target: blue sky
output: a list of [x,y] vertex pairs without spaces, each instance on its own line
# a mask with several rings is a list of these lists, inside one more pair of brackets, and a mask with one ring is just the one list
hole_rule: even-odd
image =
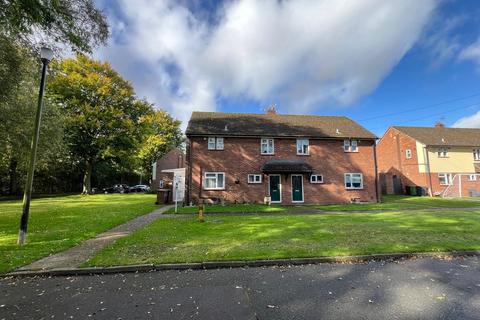
[[138,95],[167,110],[185,122],[193,110],[261,113],[269,104],[276,104],[280,113],[328,115],[347,115],[380,136],[389,125],[431,126],[439,120],[449,126],[480,127],[480,3],[475,0],[449,1],[421,0],[386,1],[382,0],[346,1],[333,0],[311,1],[242,0],[225,2],[207,1],[118,1],[98,0],[97,4],[107,13],[112,33],[109,43],[95,52],[97,58],[109,61],[116,70],[133,83]]

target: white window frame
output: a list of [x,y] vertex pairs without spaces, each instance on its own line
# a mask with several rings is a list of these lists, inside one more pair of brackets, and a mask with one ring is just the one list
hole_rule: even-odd
[[468,181],[477,181],[477,174],[469,174]]
[[163,189],[165,186],[165,182],[162,178],[160,181],[159,179],[159,189]]
[[[272,138],[261,138],[261,154],[264,155],[273,155],[274,153],[274,139]],[[264,151],[264,146],[266,147],[265,152]],[[268,149],[271,147],[271,150]],[[271,141],[271,145],[270,147],[270,143]]]
[[412,150],[410,149],[406,149],[405,152],[406,159],[411,159],[412,157]]
[[262,175],[260,174],[248,174],[247,180],[248,184],[261,184],[262,182]]
[[224,150],[224,138],[222,137],[208,137],[208,150]]
[[437,153],[438,157],[441,158],[448,158],[448,148],[444,147],[440,147],[442,148],[438,148]]
[[[363,181],[363,174],[361,173],[345,173],[344,176],[344,183],[345,189],[363,189],[364,186]],[[353,184],[353,178],[355,175],[358,179],[358,175],[360,178],[360,186],[358,187],[354,187]],[[349,177],[350,182],[350,186],[351,187],[347,186],[347,177]]]
[[321,184],[325,181],[323,179],[323,175],[321,174],[312,174],[310,177],[310,183],[315,184]]
[[358,140],[356,139],[345,139],[343,143],[344,152],[358,152]]
[[[440,173],[438,174],[439,184],[442,185],[452,185],[453,183],[453,175],[450,173]],[[442,183],[441,179],[443,178],[445,182]]]
[[[309,155],[309,149],[310,151],[309,144],[309,139],[297,139],[296,142],[297,155]],[[304,150],[304,148],[306,145],[306,150]]]
[[474,161],[480,161],[480,148],[475,148],[477,149],[473,149]]
[[[225,188],[225,173],[223,172],[206,172],[205,171],[203,179],[204,177],[203,186],[204,190],[224,190]],[[210,179],[216,179],[215,184],[217,186],[213,187],[207,187],[207,180]],[[222,185],[220,188],[219,185],[219,175],[222,175],[223,177],[222,181]],[[210,177],[208,177],[206,176],[210,175]]]

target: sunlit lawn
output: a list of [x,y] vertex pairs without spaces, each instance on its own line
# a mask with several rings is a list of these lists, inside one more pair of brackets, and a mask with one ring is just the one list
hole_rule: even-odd
[[21,212],[21,200],[0,201],[0,273],[8,271],[31,262],[55,252],[61,251],[95,235],[138,216],[152,211],[156,208],[155,201],[155,195],[139,194],[129,194],[127,195],[105,195],[83,196],[77,195],[36,199],[32,200],[26,245],[20,247],[16,245],[19,221]]
[[146,263],[198,262],[203,261],[265,259],[366,254],[379,253],[442,251],[472,249],[480,249],[480,211],[399,212],[316,215],[244,216],[209,216],[204,223],[198,222],[194,217],[162,219],[156,221],[145,228],[109,246],[92,259],[87,265],[110,265]]
[[[436,208],[465,208],[480,207],[480,199],[471,198],[467,199],[448,199],[424,197],[406,196],[382,196],[382,203],[352,204],[326,205],[283,206],[278,205],[248,204],[209,205],[204,206],[206,213],[264,213],[287,212],[296,212],[300,213],[305,210],[340,211],[358,211],[381,210],[390,210],[394,211],[415,209]],[[178,213],[198,213],[198,207],[187,207],[178,207]],[[166,213],[174,213],[174,209],[172,208]]]

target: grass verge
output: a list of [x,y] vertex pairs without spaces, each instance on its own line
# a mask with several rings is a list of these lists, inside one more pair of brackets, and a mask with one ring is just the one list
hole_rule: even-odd
[[371,214],[256,216],[208,216],[205,223],[201,223],[192,218],[177,218],[157,220],[143,229],[110,245],[85,264],[89,266],[106,266],[143,263],[172,263],[232,260],[245,260],[368,254],[379,253],[446,251],[480,249],[480,211],[443,211],[410,213],[404,212],[391,212]]
[[[424,197],[402,196],[383,196],[381,203],[353,204],[323,205],[284,206],[278,205],[269,206],[261,204],[239,204],[217,205],[206,205],[206,213],[264,213],[287,212],[301,212],[307,210],[338,211],[359,211],[384,210],[397,211],[414,209],[437,208],[469,208],[480,207],[480,199],[448,199]],[[198,213],[198,206],[192,207],[178,207],[178,213]],[[170,208],[166,213],[174,213],[174,208]]]
[[120,195],[101,195],[83,196],[77,195],[34,199],[31,204],[29,224],[26,244],[22,246],[16,245],[19,222],[22,208],[21,201],[0,201],[0,273],[7,272],[15,268],[32,262],[50,254],[64,250],[115,226],[134,218],[152,211],[159,206],[154,205],[155,195],[136,194]]

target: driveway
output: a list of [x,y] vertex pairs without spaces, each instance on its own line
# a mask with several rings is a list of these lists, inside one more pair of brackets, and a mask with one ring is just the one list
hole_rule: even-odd
[[469,257],[450,260],[423,259],[394,262],[373,262],[365,264],[326,264],[284,267],[252,268],[186,271],[171,271],[93,276],[38,278],[12,278],[0,280],[0,319],[212,319],[428,319],[478,319],[480,314],[480,257]]

